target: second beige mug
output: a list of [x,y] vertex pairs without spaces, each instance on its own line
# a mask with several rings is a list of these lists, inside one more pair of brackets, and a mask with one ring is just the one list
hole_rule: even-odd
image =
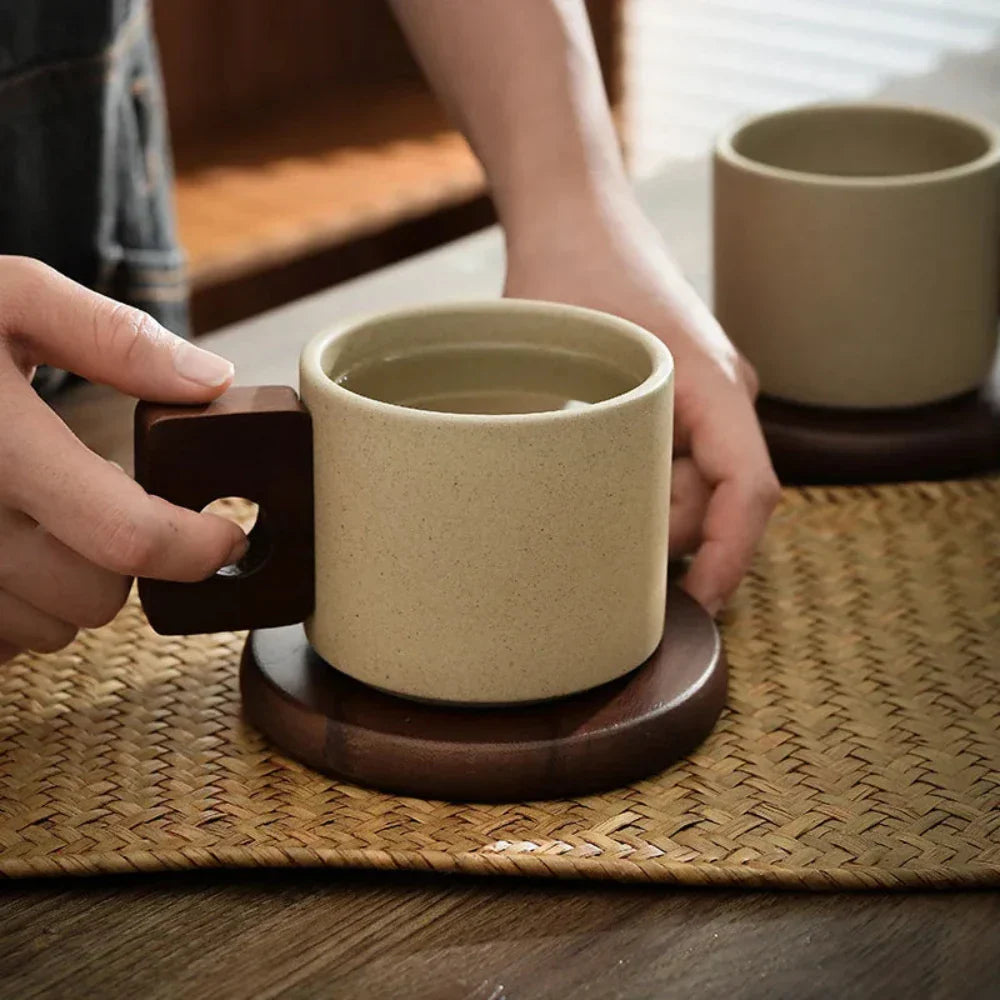
[[794,403],[845,408],[897,408],[932,403],[979,388],[987,379],[997,344],[1000,237],[1000,138],[993,126],[961,116],[917,108],[872,104],[827,104],[769,114],[741,124],[718,140],[714,161],[715,308],[722,326],[757,369],[764,394]]
[[[345,324],[317,335],[300,356],[301,400],[287,387],[236,388],[208,407],[139,406],[136,423],[136,475],[147,490],[196,510],[221,496],[245,496],[261,506],[242,564],[195,585],[140,580],[140,596],[154,629],[169,634],[305,623],[315,651],[338,669],[369,685],[411,698],[473,704],[532,702],[582,691],[622,676],[646,660],[661,640],[665,614],[674,362],[655,336],[629,322],[589,310],[539,303],[504,300],[409,309]],[[464,366],[463,380],[492,395],[485,405],[443,395],[408,406],[398,402],[454,363]],[[520,402],[503,393],[530,388],[548,368],[548,380],[573,402]],[[510,358],[529,359],[511,375]]]

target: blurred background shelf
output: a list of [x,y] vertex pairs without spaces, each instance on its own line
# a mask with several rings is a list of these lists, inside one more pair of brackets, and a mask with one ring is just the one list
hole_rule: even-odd
[[192,250],[192,279],[199,286],[222,282],[250,271],[280,266],[295,258],[479,196],[485,188],[481,169],[461,137],[448,127],[432,97],[416,90],[399,89],[366,95],[365,115],[359,118],[351,102],[337,96],[311,107],[298,108],[271,121],[264,120],[181,147],[177,153],[177,199],[184,243]]
[[343,97],[300,108],[272,120],[257,121],[177,148],[176,199],[181,239],[188,252],[196,327],[206,330],[397,259],[489,223],[493,219],[484,198],[483,172],[461,137],[448,127],[431,97],[414,89],[367,94],[363,117]]

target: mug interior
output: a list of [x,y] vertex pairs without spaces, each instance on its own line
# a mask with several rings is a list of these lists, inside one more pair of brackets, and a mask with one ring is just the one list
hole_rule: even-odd
[[[513,300],[425,307],[371,317],[329,338],[317,359],[325,377],[343,388],[384,404],[401,405],[395,396],[384,394],[351,377],[357,371],[402,361],[396,370],[405,370],[405,363],[440,360],[443,365],[458,352],[467,352],[468,363],[480,366],[480,380],[489,383],[491,365],[502,360],[503,352],[517,352],[531,371],[530,354],[539,354],[538,369],[554,358],[562,360],[568,370],[586,372],[588,365],[598,364],[614,374],[615,393],[588,401],[595,403],[615,399],[640,387],[669,362],[669,353],[655,337],[633,324],[593,311],[556,305]],[[442,407],[442,411],[477,416],[524,412],[515,410],[467,411]]]
[[730,143],[736,153],[759,164],[788,171],[832,177],[857,178],[881,178],[928,174],[969,165],[987,154],[995,143],[990,133],[973,122],[930,111],[900,107],[832,105],[801,108],[759,118],[738,129]]

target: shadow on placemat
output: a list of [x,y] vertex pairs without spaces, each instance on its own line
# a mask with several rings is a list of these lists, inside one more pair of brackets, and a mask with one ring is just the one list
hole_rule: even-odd
[[237,681],[241,634],[165,639],[150,632],[134,599],[115,622],[53,657],[24,656],[0,669],[0,875],[23,876],[233,866],[321,865],[781,888],[913,888],[1000,885],[1000,479],[932,484],[787,492],[752,573],[730,611],[724,632],[732,672],[729,707],[714,734],[690,759],[655,778],[604,795],[521,805],[454,804],[388,796],[325,778],[277,756],[240,720]]

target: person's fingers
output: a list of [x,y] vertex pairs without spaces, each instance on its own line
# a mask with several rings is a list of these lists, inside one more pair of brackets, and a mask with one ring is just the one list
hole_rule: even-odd
[[0,591],[0,639],[14,647],[41,652],[53,652],[67,646],[76,636],[77,628],[73,625],[50,616],[5,591]]
[[12,644],[4,641],[0,638],[0,665],[8,662],[21,652],[19,648]]
[[17,426],[17,433],[0,435],[0,466],[6,473],[0,480],[0,503],[23,512],[88,561],[119,574],[182,581],[200,581],[222,566],[237,561],[246,549],[246,535],[230,520],[181,508],[149,495],[125,474],[87,449],[16,373],[0,374],[0,426]]
[[711,494],[711,490],[692,459],[684,457],[675,457],[673,464],[671,478],[670,519],[670,535],[669,548],[671,559],[688,554],[697,548],[701,540],[704,519]]
[[40,262],[26,258],[0,257],[0,301],[4,302],[0,322],[0,335],[12,346],[22,374],[42,362],[68,370],[93,381],[105,383],[143,399],[165,402],[205,402],[220,394],[233,380],[233,364],[172,334],[145,313],[84,288]]
[[774,506],[765,493],[742,492],[737,482],[722,482],[714,491],[703,527],[703,537],[690,568],[683,581],[684,588],[713,614],[717,614],[735,590],[748,570],[758,542]]
[[130,578],[92,564],[65,545],[21,512],[0,507],[0,588],[52,616],[80,627],[94,628],[106,624],[115,616],[128,596]]
[[781,493],[750,400],[743,394],[730,392],[716,396],[714,404],[692,414],[692,455],[702,474],[714,486],[703,525],[702,540],[683,583],[689,593],[713,613],[717,613],[735,590],[749,566],[754,552]]

